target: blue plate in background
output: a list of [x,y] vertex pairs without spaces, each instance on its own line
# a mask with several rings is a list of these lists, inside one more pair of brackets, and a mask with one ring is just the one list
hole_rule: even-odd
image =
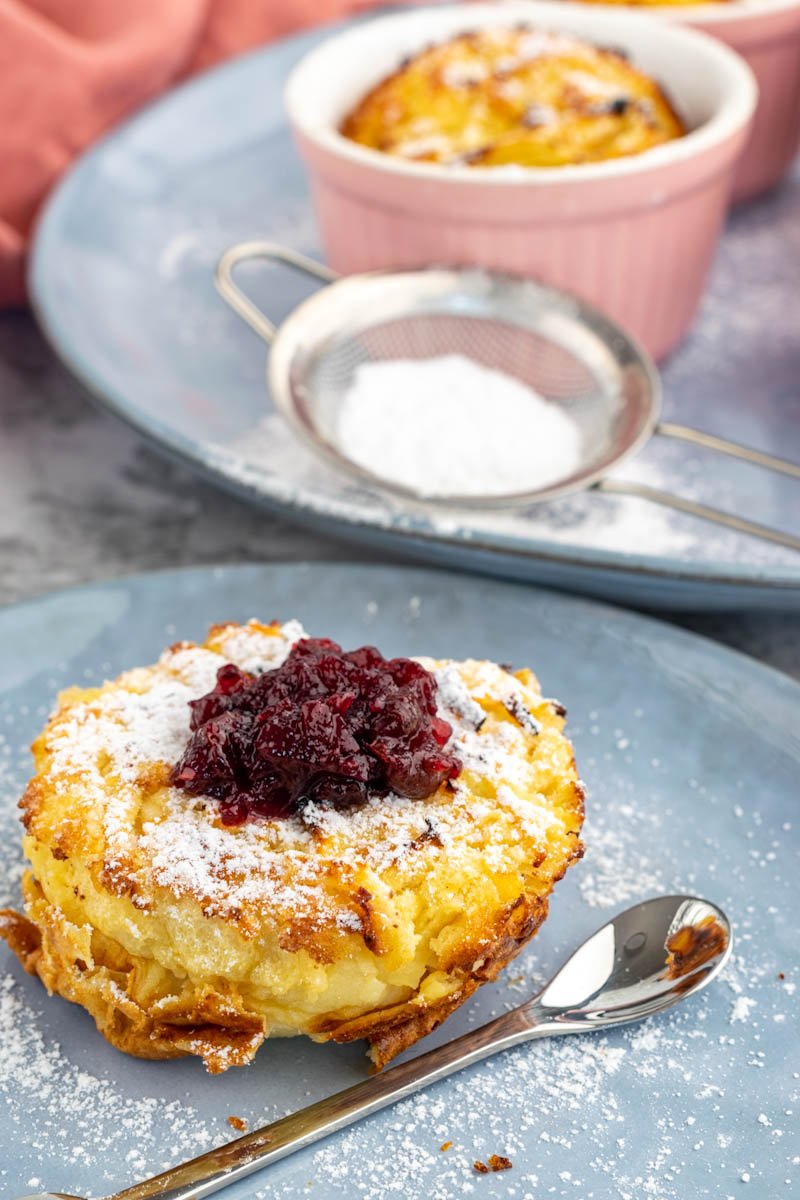
[[[266,237],[318,255],[319,249],[303,173],[289,136],[282,101],[283,83],[293,64],[331,29],[282,41],[199,77],[122,126],[81,160],[56,190],[37,229],[30,280],[32,298],[45,331],[59,354],[96,397],[149,439],[228,489],[301,522],[397,552],[476,570],[579,590],[629,603],[669,608],[794,607],[800,599],[800,555],[635,499],[589,494],[519,511],[424,511],[354,485],[318,462],[291,434],[274,411],[264,384],[264,345],[225,306],[211,283],[214,264],[225,246],[248,237]],[[800,344],[796,321],[800,241],[800,180],[795,179],[768,199],[732,216],[696,329],[665,369],[666,417],[800,461]],[[794,531],[791,518],[800,511],[798,482],[711,454],[655,440],[623,474]],[[301,295],[291,278],[255,267],[247,281],[263,308],[279,319]]]

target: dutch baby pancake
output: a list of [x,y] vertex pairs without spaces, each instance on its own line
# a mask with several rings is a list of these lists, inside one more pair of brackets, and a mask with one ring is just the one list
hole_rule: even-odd
[[546,918],[551,888],[581,854],[582,791],[560,705],[543,697],[534,674],[484,661],[387,660],[371,646],[347,653],[331,641],[307,638],[298,623],[213,626],[204,644],[176,643],[152,666],[136,668],[97,688],[67,690],[34,746],[35,773],[21,801],[28,866],[23,885],[26,915],[5,911],[0,930],[26,967],[50,990],[86,1008],[113,1046],[147,1059],[199,1055],[213,1073],[250,1061],[265,1038],[303,1033],[318,1041],[366,1039],[377,1067],[427,1033],[516,955]]

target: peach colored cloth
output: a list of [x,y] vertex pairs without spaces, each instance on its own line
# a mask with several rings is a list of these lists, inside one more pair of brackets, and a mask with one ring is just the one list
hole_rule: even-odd
[[31,227],[45,194],[70,161],[105,130],[176,81],[240,51],[299,28],[368,6],[371,0],[0,0],[0,308],[23,303],[25,258]]

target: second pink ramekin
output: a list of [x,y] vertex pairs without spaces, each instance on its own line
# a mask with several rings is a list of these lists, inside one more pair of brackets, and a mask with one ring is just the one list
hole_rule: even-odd
[[752,69],[758,85],[759,98],[751,131],[737,167],[732,193],[734,201],[751,199],[773,187],[785,175],[800,147],[800,0],[731,0],[717,3],[647,7],[648,13],[695,28],[716,37],[741,55]]
[[[620,322],[658,359],[667,353],[687,331],[701,296],[729,198],[734,168],[748,133],[757,95],[751,73],[738,57],[721,44],[695,31],[627,12],[570,5],[568,14],[552,3],[521,3],[416,10],[367,22],[323,43],[296,67],[287,86],[287,109],[308,174],[328,263],[340,273],[444,263],[471,264],[535,277],[580,295]],[[352,143],[337,132],[342,117],[372,85],[390,73],[406,55],[463,30],[522,21],[546,28],[566,29],[592,41],[617,46],[662,83],[691,128],[685,137],[630,158],[558,168],[462,167],[404,161]]]

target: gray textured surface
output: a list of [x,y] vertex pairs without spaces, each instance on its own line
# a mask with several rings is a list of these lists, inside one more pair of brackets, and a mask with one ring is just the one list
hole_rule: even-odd
[[[0,316],[0,555],[0,601],[6,603],[74,583],[174,565],[215,562],[294,560],[363,560],[369,556],[355,548],[294,527],[229,497],[167,461],[112,417],[94,409],[82,388],[68,376],[41,338],[32,320],[22,313]],[[751,654],[800,678],[800,615],[682,615],[674,620]]]

